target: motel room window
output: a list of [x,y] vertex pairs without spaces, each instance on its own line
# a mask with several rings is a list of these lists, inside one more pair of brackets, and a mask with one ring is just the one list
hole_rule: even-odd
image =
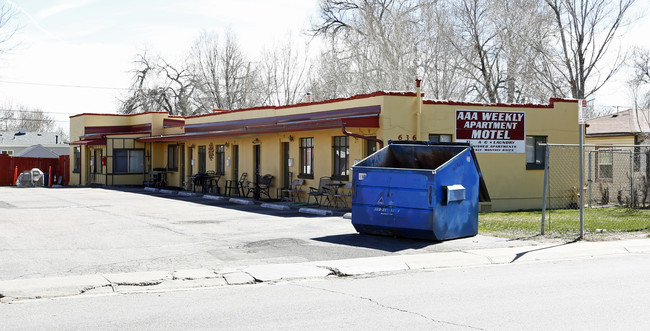
[[102,172],[102,162],[103,150],[99,149],[95,149],[94,152],[93,171],[93,172],[97,174],[101,174]]
[[220,175],[224,175],[225,173],[225,145],[217,145],[216,148],[216,174]]
[[547,136],[526,136],[526,143],[525,147],[526,155],[526,169],[544,169],[545,163],[545,145],[547,141]]
[[140,149],[114,149],[114,173],[144,173],[144,150]]
[[206,171],[206,145],[202,145],[198,147],[198,172],[201,173],[205,173]]
[[74,166],[73,171],[74,173],[78,173],[80,172],[81,162],[81,153],[80,146],[76,146],[74,149]]
[[333,161],[334,161],[332,178],[336,180],[349,180],[349,141],[348,136],[334,136],[333,139]]
[[300,138],[300,171],[299,178],[304,178],[313,179],[314,169],[313,170],[314,152],[313,154],[314,146],[314,140],[313,136],[308,138]]
[[452,142],[452,135],[448,134],[429,134],[429,142],[437,143],[441,143]]
[[605,181],[609,181],[613,180],[613,151],[610,147],[606,149],[598,150],[597,155],[597,162],[598,166],[597,173],[598,171],[597,178],[600,180]]
[[178,146],[176,145],[168,145],[167,158],[167,168],[168,170],[177,171],[178,169]]

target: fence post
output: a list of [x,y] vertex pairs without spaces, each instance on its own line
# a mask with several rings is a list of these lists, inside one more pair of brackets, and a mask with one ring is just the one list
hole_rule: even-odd
[[545,235],[545,217],[547,205],[548,178],[549,162],[550,146],[546,145],[545,152],[544,174],[543,193],[542,219],[541,220],[541,235]]
[[629,169],[630,177],[630,208],[636,208],[635,194],[634,187],[634,152],[632,149],[630,152],[630,171]]
[[584,238],[584,124],[579,124],[579,175],[580,209],[580,239]]

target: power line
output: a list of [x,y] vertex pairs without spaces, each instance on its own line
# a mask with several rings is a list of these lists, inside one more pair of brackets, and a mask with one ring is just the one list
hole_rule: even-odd
[[93,89],[116,90],[131,90],[131,88],[127,88],[109,87],[102,86],[80,85],[56,84],[45,83],[29,82],[12,81],[0,80],[0,83],[11,84],[23,85],[40,86],[58,87],[69,88],[78,88]]
[[65,112],[55,112],[39,110],[31,110],[11,109],[4,109],[0,108],[0,111],[13,112],[24,112],[37,113],[50,114],[69,115],[75,115],[79,113]]

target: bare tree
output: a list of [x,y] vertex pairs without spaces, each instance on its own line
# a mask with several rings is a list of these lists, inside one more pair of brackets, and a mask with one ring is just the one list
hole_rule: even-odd
[[[618,34],[620,28],[626,24],[626,14],[636,0],[545,0],[553,13],[555,38],[558,46],[555,51],[546,54],[546,61],[554,66],[553,70],[548,74],[560,75],[560,79],[553,78],[548,80],[560,82],[568,88],[570,94],[559,96],[583,99],[595,93],[620,69],[624,57],[619,54],[607,69],[602,63]],[[560,93],[564,88],[560,87],[555,90]]]
[[191,103],[195,86],[192,76],[186,67],[177,67],[157,56],[151,56],[147,50],[143,50],[134,61],[136,67],[133,71],[133,78],[130,94],[121,101],[121,112],[127,114],[151,111],[165,111],[172,115],[194,115],[196,107]]
[[12,49],[14,45],[11,44],[11,40],[14,36],[18,29],[18,27],[15,22],[16,22],[16,10],[8,2],[4,1],[0,1],[0,54],[6,53]]
[[211,111],[215,108],[222,109],[236,109],[260,105],[263,99],[256,91],[257,87],[257,72],[253,62],[247,58],[238,43],[236,35],[231,32],[226,33],[225,39],[221,42],[217,33],[205,32],[199,36],[190,52],[189,60],[192,76],[197,85],[196,98],[201,112]]
[[633,76],[628,82],[628,84],[632,93],[635,106],[635,109],[641,108],[646,109],[650,109],[650,49],[636,48],[633,52],[631,58],[631,66],[633,70]]
[[7,131],[17,131],[24,127],[27,131],[40,132],[50,132],[54,130],[55,126],[55,121],[53,117],[40,109],[12,103],[5,103],[5,104],[0,111],[0,116],[2,119],[3,125],[0,129]]
[[288,38],[285,43],[276,46],[263,52],[259,63],[260,91],[262,95],[266,99],[262,103],[270,105],[284,105],[293,104],[303,101],[303,97],[307,92],[308,76],[311,70],[311,63],[308,54],[308,47],[301,48],[292,41],[292,38]]
[[[348,1],[320,0],[321,19],[312,26],[312,33],[317,36],[323,36],[328,43],[327,50],[323,52],[319,72],[329,84],[322,82],[312,81],[314,88],[331,86],[331,80],[339,80],[334,85],[346,95],[386,89],[410,89],[414,83],[419,66],[418,45],[423,37],[418,31],[421,8],[417,2],[406,0],[376,0],[372,1],[352,0]],[[339,66],[330,66],[327,59],[341,62]],[[331,74],[325,70],[342,69],[342,71]]]

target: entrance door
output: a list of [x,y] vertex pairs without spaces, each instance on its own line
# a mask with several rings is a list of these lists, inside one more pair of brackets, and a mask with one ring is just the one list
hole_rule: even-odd
[[239,180],[239,152],[238,145],[233,145],[232,148],[232,179],[235,180]]
[[282,163],[283,179],[282,183],[284,188],[288,188],[290,187],[290,183],[292,179],[291,177],[289,161],[289,142],[283,142],[282,145]]
[[185,172],[185,145],[183,144],[179,144],[177,148],[179,149],[179,160],[180,158],[179,165],[180,166],[179,173],[180,177],[179,182],[181,187],[184,188],[186,187],[186,182],[185,184],[186,179]]
[[253,158],[254,166],[253,164],[255,183],[258,183],[261,175],[261,167],[260,163],[261,163],[260,157],[261,151],[261,146],[259,145],[254,145],[254,154]]

